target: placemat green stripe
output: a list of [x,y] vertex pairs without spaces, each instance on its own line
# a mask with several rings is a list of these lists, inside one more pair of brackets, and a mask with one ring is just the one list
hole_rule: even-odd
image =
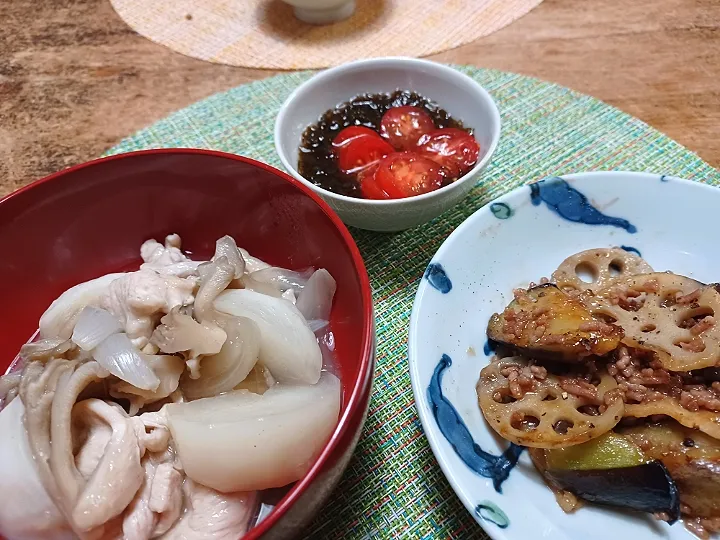
[[[455,496],[437,464],[425,438],[414,407],[407,364],[407,334],[412,303],[417,284],[428,261],[449,233],[476,209],[510,189],[545,176],[593,170],[635,170],[683,177],[715,185],[720,184],[720,173],[691,152],[639,120],[593,98],[556,85],[515,74],[466,66],[455,66],[485,86],[500,107],[503,124],[502,138],[496,154],[479,184],[462,203],[426,225],[393,236],[357,230],[352,231],[365,260],[373,285],[378,341],[376,380],[367,423],[358,448],[338,489],[307,533],[310,538],[350,539],[369,538],[487,538]],[[248,156],[281,167],[274,150],[272,133],[275,117],[286,96],[313,73],[303,72],[280,75],[217,94],[177,112],[126,139],[107,154],[157,147],[187,147],[210,148]]]

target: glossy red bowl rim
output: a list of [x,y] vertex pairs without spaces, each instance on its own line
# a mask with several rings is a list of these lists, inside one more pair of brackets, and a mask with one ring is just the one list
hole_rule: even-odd
[[37,180],[9,194],[0,200],[0,205],[38,186],[70,173],[105,162],[124,159],[135,156],[150,155],[182,155],[186,154],[205,155],[235,160],[269,172],[291,184],[315,202],[328,217],[338,230],[349,249],[359,279],[362,292],[364,331],[362,338],[362,356],[360,366],[360,374],[351,392],[346,409],[340,418],[335,430],[310,469],[303,478],[296,482],[265,519],[243,536],[243,540],[254,540],[269,531],[300,497],[319,475],[333,453],[337,452],[339,443],[350,429],[360,429],[364,414],[364,396],[370,392],[375,367],[374,346],[374,315],[370,282],[362,257],[356,244],[349,231],[339,217],[321,197],[307,186],[288,174],[274,167],[256,160],[242,156],[214,150],[189,148],[163,148],[128,152],[100,158],[70,167]]

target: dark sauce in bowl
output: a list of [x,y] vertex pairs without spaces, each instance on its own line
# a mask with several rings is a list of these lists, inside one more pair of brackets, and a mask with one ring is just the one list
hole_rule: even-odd
[[390,94],[365,94],[357,96],[324,113],[318,122],[307,127],[303,133],[298,158],[298,171],[304,178],[329,191],[342,195],[363,199],[356,176],[346,174],[339,170],[336,157],[332,145],[332,141],[342,129],[351,126],[364,126],[379,132],[382,117],[390,108],[402,106],[417,106],[429,114],[437,128],[456,128],[472,133],[457,120],[450,117],[449,113],[428,99],[414,92],[398,90]]

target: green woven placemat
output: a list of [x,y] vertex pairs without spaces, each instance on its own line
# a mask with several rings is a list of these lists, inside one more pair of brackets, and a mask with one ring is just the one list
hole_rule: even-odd
[[[476,209],[510,189],[545,176],[593,170],[624,170],[653,172],[687,178],[716,185],[720,184],[720,173],[685,148],[640,121],[597,100],[562,87],[515,74],[463,66],[457,68],[478,81],[490,92],[501,110],[503,128],[500,145],[481,182],[461,204],[426,225],[395,235],[383,235],[357,230],[352,231],[365,260],[372,281],[378,340],[376,379],[368,418],[361,441],[340,485],[309,530],[310,538],[487,538],[455,496],[437,464],[422,431],[413,402],[407,360],[407,335],[413,298],[424,267],[449,233]],[[308,72],[281,75],[232,89],[187,107],[126,139],[107,154],[157,147],[192,147],[216,149],[252,157],[281,168],[273,147],[273,125],[280,106],[289,93],[312,75]]]

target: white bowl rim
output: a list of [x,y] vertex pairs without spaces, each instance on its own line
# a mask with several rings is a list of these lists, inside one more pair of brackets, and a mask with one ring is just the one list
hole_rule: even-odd
[[[499,143],[501,132],[501,117],[496,103],[487,90],[475,80],[463,73],[447,65],[429,60],[399,56],[391,56],[357,60],[321,71],[297,87],[284,101],[276,118],[274,129],[274,143],[276,151],[284,167],[296,179],[322,195],[333,200],[368,206],[392,206],[414,201],[429,199],[450,191],[475,177],[490,161]],[[463,79],[476,89],[489,106],[489,111],[496,121],[491,137],[491,143],[484,155],[469,172],[448,185],[427,193],[399,199],[378,200],[347,196],[338,194],[321,187],[304,178],[289,161],[287,157],[281,149],[280,140],[281,136],[280,129],[290,105],[300,94],[312,89],[340,73],[373,65],[391,65],[398,62],[419,66],[426,66],[452,77]]]

